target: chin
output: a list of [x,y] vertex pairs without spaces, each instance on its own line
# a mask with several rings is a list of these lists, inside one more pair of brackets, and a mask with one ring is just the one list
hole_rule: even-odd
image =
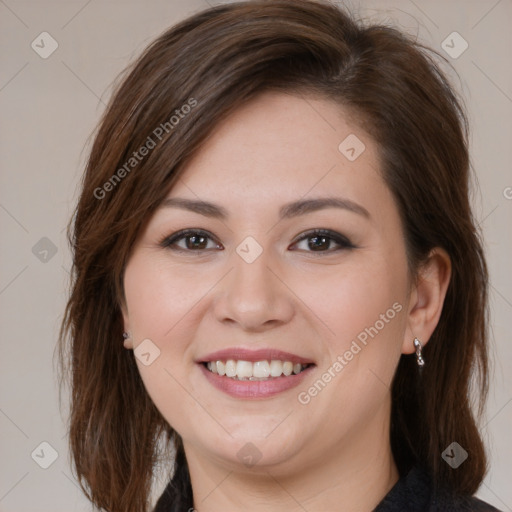
[[216,458],[223,460],[231,468],[235,467],[239,470],[244,467],[254,472],[258,469],[267,468],[278,465],[285,464],[296,455],[300,448],[301,443],[292,436],[285,429],[282,433],[272,432],[267,423],[261,422],[260,426],[244,426],[240,425],[238,430],[230,431],[233,437],[226,435],[223,439],[212,442],[212,438],[205,439],[206,443],[201,450],[204,454],[207,450]]

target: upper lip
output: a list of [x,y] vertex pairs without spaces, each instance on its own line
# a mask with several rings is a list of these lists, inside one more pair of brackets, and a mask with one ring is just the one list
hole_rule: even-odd
[[264,348],[256,350],[251,350],[241,347],[236,347],[232,348],[228,348],[213,352],[197,359],[196,362],[201,363],[212,361],[243,360],[251,362],[261,361],[265,360],[269,361],[274,360],[289,361],[295,364],[315,364],[312,360],[292,353],[286,352],[273,348]]

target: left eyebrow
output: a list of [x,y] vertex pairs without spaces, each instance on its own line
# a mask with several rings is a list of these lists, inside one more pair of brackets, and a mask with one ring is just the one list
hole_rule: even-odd
[[317,198],[305,200],[301,200],[289,203],[280,208],[279,214],[281,219],[285,219],[323,209],[330,208],[341,208],[368,218],[370,218],[370,213],[361,205],[345,198],[331,197],[324,197],[320,198]]
[[[279,219],[286,219],[324,209],[329,208],[340,208],[363,216],[369,219],[371,214],[361,205],[345,198],[331,197],[316,198],[296,201],[283,205],[279,211]],[[171,207],[175,207],[195,212],[204,216],[217,218],[225,220],[229,217],[227,210],[219,205],[206,201],[174,197],[166,198],[161,204],[160,208]]]

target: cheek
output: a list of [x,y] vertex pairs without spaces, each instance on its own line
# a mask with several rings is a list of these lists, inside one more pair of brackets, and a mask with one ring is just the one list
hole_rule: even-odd
[[127,266],[124,279],[130,326],[136,340],[146,337],[153,338],[160,343],[169,336],[176,338],[172,334],[192,311],[199,298],[205,295],[211,285],[207,280],[199,279],[197,275],[185,269],[176,270],[163,259],[147,258],[143,255],[136,255]]
[[[203,309],[208,293],[218,279],[214,272],[199,274],[191,265],[187,267],[182,265],[178,268],[163,257],[156,257],[141,251],[133,256],[127,266],[124,278],[124,286],[127,305],[129,326],[134,340],[134,349],[144,340],[149,338],[159,349],[159,356],[151,366],[146,366],[137,361],[140,372],[150,391],[161,380],[169,382],[170,373],[181,382],[187,377],[187,373],[194,365],[190,351],[199,322],[198,316]],[[162,372],[157,375],[155,368],[161,368]]]
[[385,402],[400,355],[404,329],[406,323],[407,269],[405,257],[399,250],[390,248],[389,251],[367,251],[352,259],[337,271],[331,270],[327,276],[306,281],[305,287],[300,293],[306,297],[317,315],[330,330],[324,329],[327,334],[323,338],[323,357],[319,378],[329,382],[324,391],[310,390],[318,408],[345,412],[343,422],[350,422],[356,417],[365,422],[372,411],[378,410]]
[[203,416],[204,412],[186,390],[189,368],[183,364],[186,359],[187,348],[193,336],[191,320],[193,316],[193,307],[199,297],[204,295],[208,289],[208,283],[197,282],[193,275],[175,271],[162,261],[149,261],[144,255],[139,253],[132,258],[127,266],[124,278],[124,286],[128,311],[130,329],[133,335],[135,352],[143,340],[149,339],[155,344],[158,355],[149,365],[144,364],[143,359],[136,358],[137,366],[145,387],[154,404],[168,422],[179,432],[186,431],[189,427],[186,418]]
[[301,390],[308,396],[302,398],[310,401],[315,409],[333,411],[335,429],[342,431],[351,428],[352,421],[361,426],[386,403],[395,369],[399,359],[406,317],[405,301],[407,286],[407,275],[404,265],[406,261],[398,257],[383,258],[374,253],[362,258],[354,259],[354,263],[330,273],[330,277],[305,281],[301,292],[317,315],[329,329],[324,329],[328,334],[323,337],[323,357],[318,378],[328,385],[313,383],[312,388]]
[[361,254],[347,260],[346,264],[325,268],[318,272],[304,272],[300,280],[295,278],[294,288],[299,297],[304,297],[305,302],[320,320],[319,325],[323,325],[322,334],[326,344],[327,351],[332,358],[347,350],[353,340],[358,339],[363,342],[367,339],[381,339],[381,345],[400,343],[400,335],[404,326],[405,301],[407,286],[406,263],[397,250],[396,255],[371,253]]

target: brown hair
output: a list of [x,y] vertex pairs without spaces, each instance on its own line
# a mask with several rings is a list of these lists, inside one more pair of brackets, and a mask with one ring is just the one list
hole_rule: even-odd
[[[60,334],[60,352],[63,371],[68,371],[71,384],[70,443],[75,469],[83,489],[96,506],[114,512],[146,512],[152,475],[159,453],[156,442],[162,438],[177,450],[173,482],[175,510],[192,506],[189,475],[180,439],[154,406],[141,381],[132,352],[122,346],[123,271],[138,233],[176,181],[181,170],[218,122],[246,101],[265,90],[278,90],[330,99],[352,112],[378,145],[382,173],[396,201],[402,219],[410,267],[415,272],[434,247],[445,248],[452,261],[452,275],[440,321],[423,353],[428,363],[419,382],[414,357],[401,357],[392,386],[391,448],[401,474],[417,462],[429,469],[436,485],[446,485],[455,493],[474,494],[486,472],[486,457],[472,409],[472,391],[481,416],[487,391],[487,270],[476,225],[469,205],[468,125],[461,102],[437,64],[435,54],[393,27],[363,24],[330,3],[289,0],[257,0],[214,7],[190,17],[156,39],[128,71],[103,116],[91,150],[74,219],[67,232],[73,252],[72,287]],[[440,453],[455,440],[469,453],[469,460],[455,471],[442,460]],[[130,159],[151,137],[157,145],[135,163]],[[177,109],[182,113],[178,122],[168,122]],[[196,104],[188,110],[180,106]]]

